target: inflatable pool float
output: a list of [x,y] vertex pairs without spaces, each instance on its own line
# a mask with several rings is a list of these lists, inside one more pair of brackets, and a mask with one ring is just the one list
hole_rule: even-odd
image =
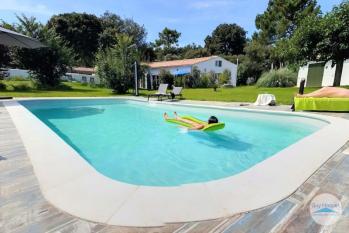
[[[225,127],[225,123],[215,123],[209,124],[206,122],[196,118],[189,116],[184,116],[180,118],[186,119],[203,125],[204,125],[204,128],[200,130],[203,131],[214,131],[222,129]],[[180,121],[176,119],[170,118],[166,120],[167,122],[176,124],[189,128],[193,127],[192,126],[191,124]]]

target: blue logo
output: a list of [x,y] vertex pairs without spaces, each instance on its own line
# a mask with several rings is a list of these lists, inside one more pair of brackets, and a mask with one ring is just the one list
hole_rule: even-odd
[[310,205],[310,213],[315,222],[321,225],[328,226],[333,224],[338,221],[342,213],[342,208],[341,203],[338,198],[331,194],[325,193],[315,196]]

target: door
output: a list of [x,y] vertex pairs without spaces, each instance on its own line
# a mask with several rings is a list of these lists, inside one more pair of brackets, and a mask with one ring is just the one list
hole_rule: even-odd
[[306,86],[309,87],[321,87],[323,78],[324,70],[325,63],[315,63],[313,64],[309,64],[307,79]]

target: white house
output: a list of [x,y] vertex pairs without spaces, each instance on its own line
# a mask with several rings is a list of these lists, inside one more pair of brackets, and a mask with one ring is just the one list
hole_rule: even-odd
[[[61,79],[65,81],[74,81],[83,83],[100,84],[100,80],[95,74],[95,70],[94,68],[80,67],[73,67],[70,71],[65,74]],[[15,78],[13,77],[29,78],[30,74],[29,75],[29,70],[17,69],[8,69],[7,71],[8,75],[7,79]]]
[[[230,85],[236,86],[237,76],[237,65],[225,59],[218,56],[209,56],[211,57],[206,57],[180,60],[166,61],[148,63],[146,64],[149,68],[148,70],[148,74],[142,79],[140,84],[142,88],[147,88],[150,83],[150,89],[154,88],[159,82],[159,75],[161,70],[165,70],[169,71],[172,75],[177,76],[181,76],[192,73],[193,67],[197,67],[201,73],[213,72],[217,75],[221,74],[225,70],[229,70],[231,73]],[[146,80],[148,76],[151,80]]]
[[94,68],[82,67],[73,67],[70,71],[66,73],[64,77],[62,77],[63,80],[68,81],[74,81],[84,83],[96,84],[100,84],[100,79],[95,74],[95,70]]
[[[332,61],[325,62],[327,63],[321,62],[309,62],[307,65],[300,67],[298,74],[297,86],[299,86],[302,79],[306,79],[305,86],[309,87],[332,86],[334,82],[335,73],[336,65],[332,66]],[[349,60],[345,60],[343,66],[340,86],[344,86],[349,85]]]

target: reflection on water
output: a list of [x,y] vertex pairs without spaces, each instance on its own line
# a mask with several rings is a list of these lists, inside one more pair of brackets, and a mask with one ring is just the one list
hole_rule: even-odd
[[252,146],[250,143],[244,142],[235,137],[233,137],[219,133],[211,132],[193,131],[188,134],[188,135],[192,136],[197,139],[199,143],[205,144],[207,146],[217,148],[222,148],[230,150],[241,151],[247,150],[248,149]]
[[86,107],[75,107],[73,108],[68,108],[48,109],[44,109],[36,110],[35,113],[38,114],[45,114],[45,116],[49,116],[48,119],[68,119],[84,117],[94,115],[101,114],[106,110],[102,108]]

